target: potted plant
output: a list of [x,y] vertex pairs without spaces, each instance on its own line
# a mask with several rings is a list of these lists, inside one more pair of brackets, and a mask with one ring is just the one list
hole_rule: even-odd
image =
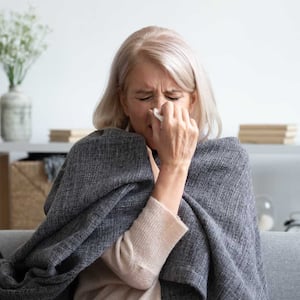
[[46,50],[47,46],[45,39],[50,30],[47,25],[40,24],[33,8],[29,8],[27,12],[21,13],[12,11],[11,13],[0,12],[0,62],[7,77],[9,84],[9,91],[1,97],[1,135],[3,140],[8,141],[18,141],[29,140],[31,136],[31,101],[28,96],[20,91],[20,86],[30,68],[40,55]]

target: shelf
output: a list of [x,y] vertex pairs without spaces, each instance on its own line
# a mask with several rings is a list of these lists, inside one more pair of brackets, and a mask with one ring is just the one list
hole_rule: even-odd
[[1,142],[0,145],[0,153],[20,152],[37,153],[66,153],[70,150],[73,145],[73,143],[54,142],[48,143],[41,143],[35,144],[28,142]]
[[298,144],[287,145],[277,144],[242,144],[242,145],[247,151],[250,155],[253,154],[282,154],[284,155],[289,154],[300,155],[300,145]]
[[[74,143],[53,142],[49,143],[41,143],[19,142],[0,142],[0,153],[24,152],[37,153],[66,153],[70,150]],[[267,144],[241,144],[247,151],[250,155],[253,154],[293,154],[300,155],[300,144],[287,145]]]

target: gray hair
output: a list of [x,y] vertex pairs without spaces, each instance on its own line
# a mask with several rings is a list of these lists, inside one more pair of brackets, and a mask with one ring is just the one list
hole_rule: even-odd
[[202,140],[214,135],[219,137],[221,130],[221,121],[219,116],[211,87],[207,76],[203,68],[197,61],[196,57],[191,49],[182,38],[179,34],[172,30],[155,26],[149,26],[136,31],[125,40],[117,52],[112,63],[110,75],[107,87],[94,112],[93,119],[94,126],[98,129],[109,127],[114,127],[126,129],[129,121],[123,110],[120,100],[120,93],[126,89],[126,80],[129,73],[133,68],[141,56],[149,59],[166,70],[180,88],[187,92],[195,92],[197,98],[197,102],[191,115],[196,121],[201,132],[200,139]]

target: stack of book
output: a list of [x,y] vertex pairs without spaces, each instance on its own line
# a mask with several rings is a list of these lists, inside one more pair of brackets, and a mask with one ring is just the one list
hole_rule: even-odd
[[267,144],[294,144],[297,133],[297,124],[241,124],[239,127],[238,137],[241,143],[246,143]]
[[77,142],[77,141],[91,133],[94,130],[92,129],[51,129],[49,135],[49,141],[52,142],[67,142],[72,143]]

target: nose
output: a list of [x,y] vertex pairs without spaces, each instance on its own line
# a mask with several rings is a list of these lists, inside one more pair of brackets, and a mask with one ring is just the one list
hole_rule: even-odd
[[163,105],[163,104],[167,102],[167,98],[166,100],[165,97],[163,94],[160,94],[156,95],[154,100],[153,103],[153,108],[158,108],[160,110]]

